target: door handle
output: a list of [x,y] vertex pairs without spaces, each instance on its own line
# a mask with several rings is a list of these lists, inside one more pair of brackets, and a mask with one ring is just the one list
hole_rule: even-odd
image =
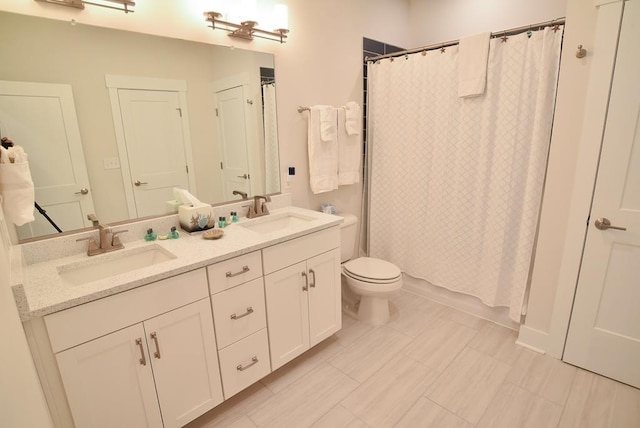
[[89,190],[86,188],[81,188],[79,192],[75,192],[74,194],[79,195],[85,195],[89,193]]
[[614,229],[617,230],[625,231],[628,230],[624,227],[615,226],[611,225],[611,223],[609,219],[605,218],[597,218],[595,222],[595,227],[600,230]]
[[247,179],[251,177],[249,175],[245,173],[245,174],[237,176],[238,178],[242,178]]
[[142,182],[138,180],[137,179],[134,183],[135,186],[139,186],[148,184],[148,182]]

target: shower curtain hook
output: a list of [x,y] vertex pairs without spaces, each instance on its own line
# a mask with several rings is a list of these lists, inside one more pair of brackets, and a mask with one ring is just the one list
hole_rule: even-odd
[[506,43],[508,40],[507,34],[505,29],[505,31],[503,32],[503,36],[501,38],[501,43]]
[[441,46],[440,52],[443,53],[447,52],[446,51],[445,45],[444,42]]
[[528,38],[531,38],[532,34],[532,27],[533,26],[529,25],[529,30],[528,28],[527,34],[526,32]]

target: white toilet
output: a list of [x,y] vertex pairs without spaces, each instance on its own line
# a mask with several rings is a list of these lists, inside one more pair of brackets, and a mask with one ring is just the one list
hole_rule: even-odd
[[379,259],[367,257],[363,257],[352,259],[356,243],[358,227],[358,219],[352,214],[339,214],[344,218],[344,222],[341,226],[341,251],[342,275],[345,280],[350,291],[360,298],[356,316],[359,320],[378,325],[387,323],[390,317],[388,297],[402,287],[402,275],[400,269],[392,263]]

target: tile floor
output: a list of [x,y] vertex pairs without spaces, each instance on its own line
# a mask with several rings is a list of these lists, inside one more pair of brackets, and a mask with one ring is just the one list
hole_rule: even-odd
[[581,427],[613,427],[640,428],[640,390],[585,371],[550,357],[538,354],[515,344],[517,334],[511,330],[403,291],[392,299],[394,309],[391,322],[385,326],[373,327],[344,316],[342,330],[296,359],[186,426],[192,428],[228,427],[239,428],[272,427],[493,427]]

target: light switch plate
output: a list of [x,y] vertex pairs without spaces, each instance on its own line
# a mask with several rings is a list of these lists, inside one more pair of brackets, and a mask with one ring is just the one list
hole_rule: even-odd
[[105,170],[112,169],[119,169],[120,165],[119,158],[115,157],[111,158],[107,158],[103,159],[103,163],[104,167]]

